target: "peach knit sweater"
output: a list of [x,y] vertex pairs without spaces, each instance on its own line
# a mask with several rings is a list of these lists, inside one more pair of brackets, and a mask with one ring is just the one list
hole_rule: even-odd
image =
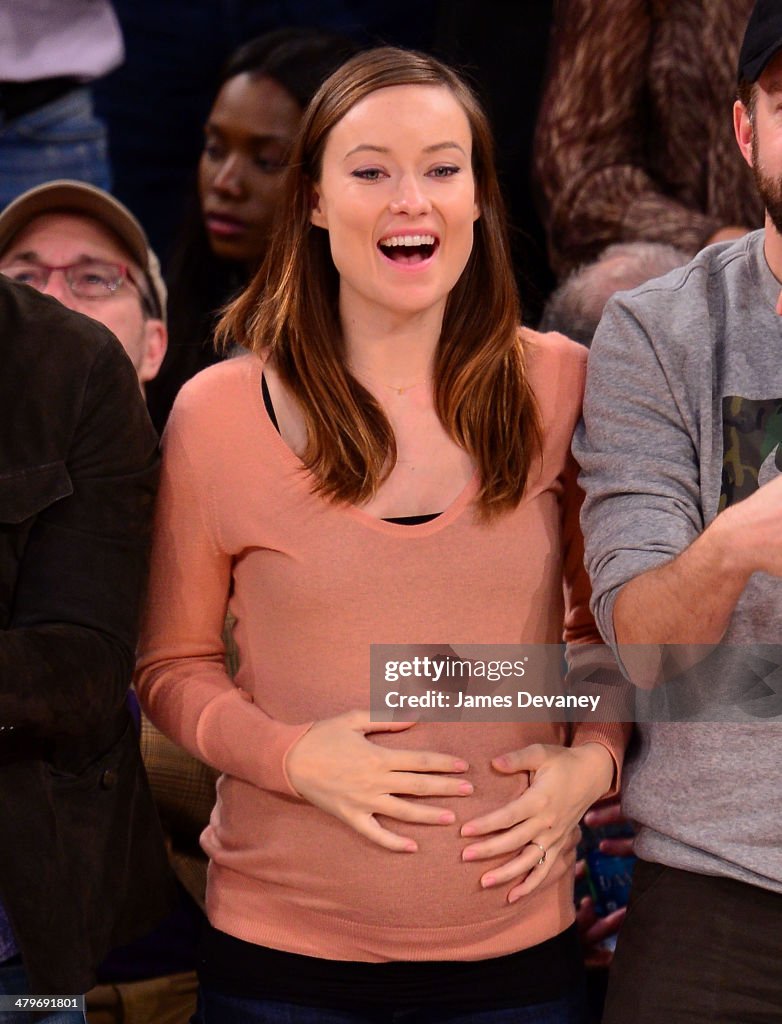
[[[388,523],[314,495],[307,474],[270,422],[261,398],[261,361],[252,356],[226,361],[199,374],[181,391],[166,433],[149,596],[137,680],[139,696],[152,721],[192,753],[220,770],[218,800],[201,841],[211,859],[206,907],[214,926],[241,939],[306,955],[359,961],[473,959],[507,954],[554,936],[573,921],[572,856],[560,858],[536,893],[511,906],[506,900],[508,885],[482,891],[478,880],[493,862],[461,862],[460,823],[509,800],[526,782],[526,776],[502,777],[489,764],[491,757],[535,742],[568,743],[567,726],[550,723],[419,723],[404,733],[372,735],[382,745],[451,752],[468,760],[474,796],[436,801],[458,816],[454,826],[422,826],[391,822],[390,827],[419,841],[417,854],[390,853],[297,796],[285,776],[285,753],[313,721],[367,705],[370,643],[537,643],[600,642],[588,606],[570,440],[580,410],[586,351],[560,336],[525,333],[531,377],[544,424],[544,456],[519,507],[487,526],[474,517],[475,479],[439,518],[417,527]],[[234,682],[226,675],[221,637],[227,606],[235,617],[240,666]],[[622,743],[620,726],[578,725],[571,742],[602,741],[619,759]]]

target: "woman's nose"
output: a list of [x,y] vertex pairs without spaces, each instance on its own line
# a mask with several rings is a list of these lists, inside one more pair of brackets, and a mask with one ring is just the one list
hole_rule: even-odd
[[234,196],[240,195],[243,188],[243,179],[242,162],[238,154],[229,154],[219,167],[212,181],[212,187],[217,191]]
[[394,196],[391,200],[389,206],[392,213],[405,213],[411,216],[419,216],[431,211],[431,203],[422,182],[414,175],[405,175],[400,180]]

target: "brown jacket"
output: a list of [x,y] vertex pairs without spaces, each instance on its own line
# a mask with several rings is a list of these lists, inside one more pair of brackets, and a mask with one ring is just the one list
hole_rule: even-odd
[[96,967],[107,951],[149,930],[171,909],[173,892],[160,830],[126,701],[136,639],[140,597],[145,578],[149,527],[157,475],[156,438],[144,408],[133,368],[116,339],[99,324],[0,276],[0,575],[0,897],[10,922],[34,993],[77,994],[92,985]]
[[542,196],[544,221],[547,227],[552,265],[559,276],[591,259],[612,242],[642,240],[670,243],[694,255],[714,231],[728,224],[756,228],[763,224],[763,210],[748,169],[734,140],[732,117],[738,53],[753,0],[562,0],[557,10],[550,69],[537,129],[535,173]]

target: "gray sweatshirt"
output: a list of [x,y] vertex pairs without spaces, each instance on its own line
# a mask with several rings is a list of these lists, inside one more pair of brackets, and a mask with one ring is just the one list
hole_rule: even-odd
[[[782,349],[782,319],[774,312],[781,285],[770,272],[763,251],[764,232],[759,230],[738,242],[708,247],[688,265],[609,302],[589,357],[584,417],[573,442],[587,496],[582,515],[595,616],[606,640],[616,647],[612,621],[614,601],[621,586],[644,571],[668,562],[687,547],[723,508],[746,497],[782,469]],[[770,720],[753,709],[730,722],[643,723],[626,762],[623,807],[640,826],[636,849],[641,857],[691,871],[727,876],[782,893],[782,717]],[[737,645],[782,643],[782,580],[758,572],[751,578],[733,614],[724,643],[732,648],[724,664],[738,657]]]

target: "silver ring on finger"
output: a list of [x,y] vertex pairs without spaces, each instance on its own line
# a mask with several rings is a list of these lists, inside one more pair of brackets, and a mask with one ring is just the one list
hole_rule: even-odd
[[538,866],[545,864],[547,856],[547,851],[543,845],[535,841],[530,841],[529,845],[536,846],[541,851],[541,855],[537,862]]

